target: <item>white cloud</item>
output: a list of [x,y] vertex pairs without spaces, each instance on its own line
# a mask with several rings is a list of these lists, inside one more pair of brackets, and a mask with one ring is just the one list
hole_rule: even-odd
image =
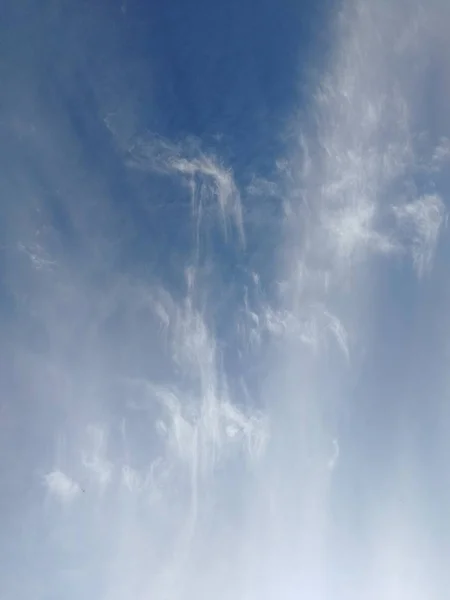
[[262,177],[257,177],[253,176],[251,182],[247,187],[247,193],[257,196],[274,197],[280,197],[280,190],[278,185],[274,182],[269,180]]
[[48,269],[56,265],[56,261],[49,258],[43,248],[38,244],[32,244],[27,246],[19,242],[18,247],[20,251],[28,255],[33,265],[37,270]]
[[440,231],[446,219],[446,212],[444,204],[440,197],[436,195],[425,195],[418,199],[393,209],[398,220],[403,233],[405,234],[406,240],[405,244],[410,247],[414,265],[420,277],[430,268],[434,254],[436,245]]
[[349,359],[350,352],[348,334],[344,325],[337,316],[332,314],[322,304],[305,305],[296,315],[293,311],[283,310],[275,310],[267,306],[264,313],[264,326],[269,333],[274,336],[289,339],[298,339],[312,350],[313,354],[317,355],[327,347],[330,335],[346,358]]
[[66,503],[73,501],[77,497],[80,492],[80,488],[79,485],[63,472],[59,470],[55,470],[45,475],[45,482],[50,493],[60,501]]
[[188,295],[179,304],[162,288],[155,290],[149,305],[161,321],[167,346],[162,349],[175,372],[182,378],[182,386],[177,385],[170,379],[157,383],[149,380],[129,378],[125,384],[135,391],[133,398],[140,396],[143,401],[137,405],[144,407],[159,405],[160,409],[157,413],[157,430],[164,445],[161,456],[169,465],[182,466],[200,478],[209,477],[216,467],[241,449],[249,460],[257,460],[262,456],[268,433],[265,417],[250,407],[238,408],[230,396],[216,339],[206,323],[205,315],[196,307],[195,298],[197,287],[194,270],[186,269]]
[[185,145],[175,145],[160,137],[156,136],[152,138],[142,139],[136,142],[129,152],[129,159],[128,163],[131,167],[158,172],[168,175],[177,175],[186,183],[190,191],[193,220],[196,231],[197,247],[199,243],[199,236],[206,217],[217,210],[225,237],[228,240],[230,228],[235,227],[240,243],[245,243],[245,238],[241,199],[240,194],[235,182],[231,169],[225,167],[212,155],[200,151],[196,142],[191,140]]
[[89,441],[87,445],[87,449],[82,451],[82,463],[92,479],[100,488],[104,489],[110,482],[112,478],[114,468],[112,463],[107,459],[106,450],[107,452],[106,438],[106,434],[102,427],[90,425],[87,430]]
[[324,215],[324,224],[336,254],[336,257],[345,262],[351,261],[355,257],[363,257],[369,253],[378,253],[387,254],[393,251],[397,246],[386,236],[376,231],[374,227],[376,220],[376,209],[374,203],[359,201],[353,206],[346,206],[339,210],[331,210]]
[[[442,207],[419,200],[414,209],[406,203],[399,211],[401,231],[389,229],[386,216],[393,206],[398,206],[398,197],[414,186],[416,175],[425,176],[432,187],[435,174],[441,172],[449,156],[448,138],[443,135],[437,145],[426,146],[413,127],[424,118],[419,111],[420,101],[413,96],[418,91],[421,71],[408,68],[410,61],[421,54],[424,45],[431,42],[430,17],[414,2],[405,12],[396,4],[388,7],[384,2],[349,2],[344,5],[337,23],[339,42],[331,59],[329,71],[319,87],[311,114],[316,124],[313,135],[308,137],[302,133],[299,140],[298,188],[291,186],[295,195],[291,200],[291,206],[297,205],[299,226],[305,240],[300,249],[306,261],[320,261],[338,277],[372,254],[397,254],[405,248],[411,248],[415,267],[420,275],[430,265],[432,250],[442,218]],[[406,222],[412,223],[412,209],[416,225],[421,224],[412,241],[405,238]],[[398,40],[402,40],[394,53],[389,53],[387,39]]]
[[349,345],[348,334],[343,324],[336,316],[331,314],[325,310],[324,315],[328,323],[328,328],[334,336],[339,347],[347,359],[349,358]]
[[142,479],[139,472],[127,465],[122,468],[122,482],[125,487],[131,492],[137,492],[141,490],[143,485]]
[[447,138],[442,138],[439,142],[435,149],[432,157],[431,166],[432,170],[439,172],[445,164],[448,164],[450,157],[450,140]]
[[[40,414],[35,428],[59,426],[59,414],[68,431],[55,465],[66,464],[83,484],[83,511],[48,525],[72,552],[52,555],[53,545],[43,535],[37,543],[51,569],[65,559],[87,579],[86,589],[106,598],[149,597],[197,598],[201,597],[262,599],[286,595],[327,597],[320,590],[327,578],[328,559],[333,569],[347,555],[352,570],[376,553],[396,568],[395,541],[386,532],[395,531],[396,513],[381,531],[379,543],[369,549],[360,540],[359,517],[365,514],[365,491],[384,510],[384,501],[364,455],[364,435],[351,429],[365,419],[365,398],[353,415],[355,397],[378,392],[379,353],[363,327],[379,326],[382,342],[385,306],[376,289],[378,270],[371,271],[373,255],[388,257],[391,253],[409,252],[420,276],[430,267],[447,213],[438,193],[417,197],[416,188],[426,189],[448,158],[448,140],[418,153],[414,122],[414,99],[404,86],[410,72],[399,55],[424,34],[416,22],[416,35],[401,36],[399,48],[393,43],[403,24],[398,3],[369,0],[344,7],[344,32],[314,108],[316,123],[298,137],[302,161],[280,158],[277,166],[286,179],[278,183],[255,177],[247,189],[256,209],[262,195],[274,197],[287,188],[287,233],[271,267],[245,283],[250,291],[238,308],[230,302],[225,323],[220,322],[209,297],[227,291],[218,284],[214,291],[191,256],[176,268],[185,269],[186,282],[176,281],[172,294],[154,280],[152,264],[134,285],[118,269],[126,270],[129,260],[101,260],[90,270],[91,253],[80,260],[78,254],[54,275],[60,287],[45,289],[40,298],[51,351],[29,359],[19,337],[13,353],[21,370],[27,409],[36,393]],[[232,172],[222,162],[190,142],[175,144],[151,137],[128,148],[131,166],[181,181],[191,195],[194,244],[200,253],[202,232],[217,220],[232,243],[231,230],[245,237],[241,196]],[[48,493],[62,503],[72,503],[82,491],[78,483],[59,469],[44,476]],[[346,491],[357,480],[358,519],[343,505],[343,539],[354,538],[351,549],[340,543],[341,523],[334,521],[334,491],[339,498],[342,471]],[[48,268],[51,252],[29,240],[20,248],[38,269]],[[400,579],[396,586],[380,584],[380,597],[411,591],[411,585]],[[371,389],[356,368],[367,347],[370,358]],[[96,248],[98,231],[82,222],[83,238]],[[21,296],[35,308],[37,297],[31,284]],[[57,593],[42,575],[42,596]],[[426,384],[425,376],[407,367],[413,381]],[[100,217],[115,216],[113,201]],[[266,247],[275,246],[272,239],[252,240]],[[357,452],[338,453],[347,444]],[[331,473],[340,458],[344,468]],[[365,589],[355,596],[366,600]],[[370,530],[370,514],[363,529]]]

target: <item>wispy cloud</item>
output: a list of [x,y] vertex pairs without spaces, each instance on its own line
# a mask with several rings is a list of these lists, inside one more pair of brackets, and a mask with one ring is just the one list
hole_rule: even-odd
[[[78,597],[160,599],[309,597],[313,600],[337,596],[355,599],[426,596],[431,588],[431,561],[449,541],[427,539],[420,524],[429,522],[427,509],[442,500],[422,498],[417,489],[450,489],[443,469],[429,488],[433,470],[418,464],[418,455],[432,455],[434,412],[422,413],[420,404],[432,404],[443,388],[436,348],[444,347],[413,335],[444,330],[447,316],[430,305],[418,307],[407,285],[427,286],[447,220],[446,195],[449,136],[438,109],[430,117],[430,97],[420,92],[432,78],[424,64],[433,62],[434,24],[439,18],[438,2],[345,1],[334,28],[327,66],[274,169],[275,176],[247,172],[243,188],[226,161],[195,139],[175,142],[155,134],[117,135],[111,119],[99,133],[101,148],[81,160],[79,124],[71,105],[54,127],[61,135],[46,138],[38,148],[55,147],[32,164],[25,187],[37,192],[33,210],[11,210],[11,243],[5,256],[5,322],[9,329],[2,341],[5,406],[30,435],[5,436],[9,454],[17,455],[22,469],[6,474],[15,491],[17,473],[49,470],[46,441],[62,431],[56,467],[43,477],[47,494],[71,510],[40,515],[41,498],[32,491],[9,510],[28,536],[14,535],[13,557],[38,557],[29,572],[42,586],[42,597],[64,593],[63,577],[46,575],[72,570],[82,574]],[[190,240],[179,253],[177,229],[163,220],[146,221],[134,207],[135,187],[159,207],[165,202],[153,197],[152,182],[170,187],[173,219],[189,218]],[[150,258],[141,245],[148,229],[155,232],[161,225],[168,237]],[[421,487],[397,477],[394,458],[403,451],[405,470]],[[220,236],[220,251],[211,258],[207,242]],[[269,214],[262,205],[268,200],[286,208]],[[252,261],[261,252],[273,262],[255,267]],[[393,264],[401,274],[390,295]],[[40,124],[26,135],[37,138],[47,129]],[[47,187],[59,190],[47,206]],[[418,276],[405,269],[403,261],[411,261]],[[447,38],[441,34],[440,48],[448,48]],[[68,155],[71,161],[58,163],[54,158]],[[99,156],[106,145],[111,153],[104,159]],[[44,342],[33,344],[36,329]],[[438,133],[427,125],[436,118]],[[261,229],[278,234],[259,236]],[[440,271],[432,283],[440,286]]]
[[394,209],[395,214],[398,220],[406,238],[406,245],[410,247],[413,261],[415,267],[419,276],[421,276],[431,267],[436,245],[441,229],[446,221],[447,217],[445,206],[440,197],[436,195],[427,195]]
[[106,435],[103,429],[97,426],[89,425],[87,431],[89,440],[87,445],[87,449],[82,451],[82,463],[92,481],[103,489],[110,483],[113,472],[113,466],[110,461],[106,458],[107,454]]
[[196,230],[197,248],[203,220],[217,211],[225,238],[228,238],[230,227],[234,227],[241,242],[245,242],[242,210],[240,194],[233,177],[232,171],[221,164],[215,156],[201,151],[198,142],[191,140],[187,143],[175,145],[160,137],[156,136],[137,140],[128,151],[128,163],[131,167],[179,177],[188,187],[191,197],[192,212]]
[[[420,83],[414,80],[414,72],[408,69],[398,76],[402,68],[417,51],[417,37],[405,35],[413,30],[425,40],[430,35],[428,19],[415,3],[405,14],[398,5],[389,8],[382,3],[356,2],[345,4],[338,20],[338,33],[341,37],[333,55],[330,70],[319,86],[313,111],[316,126],[313,137],[300,139],[302,163],[310,165],[312,152],[315,157],[314,169],[299,167],[300,212],[299,219],[307,222],[305,237],[309,245],[304,244],[304,251],[316,255],[306,260],[322,260],[332,269],[338,265],[350,265],[370,255],[398,253],[412,245],[414,263],[420,274],[431,261],[433,252],[431,248],[437,241],[439,225],[431,226],[431,221],[441,221],[445,210],[443,205],[430,209],[429,220],[421,217],[422,229],[427,221],[432,229],[420,234],[410,233],[415,240],[405,240],[405,228],[401,226],[402,231],[391,229],[387,223],[390,206],[399,214],[411,214],[414,201],[407,191],[414,187],[415,178],[425,164],[430,184],[436,172],[442,169],[447,155],[446,137],[441,138],[435,146],[421,147],[414,129],[418,120],[419,105],[407,94]],[[403,42],[391,56],[387,55],[386,40],[394,37],[396,27]],[[404,206],[398,209],[400,195]],[[382,34],[375,23],[384,30]],[[440,215],[433,219],[431,213]]]

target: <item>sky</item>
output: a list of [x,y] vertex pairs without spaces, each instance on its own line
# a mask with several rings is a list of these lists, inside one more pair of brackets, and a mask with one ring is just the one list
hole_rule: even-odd
[[293,0],[165,1],[5,0],[0,9],[0,413],[0,597],[4,600],[203,600],[379,600],[446,600],[450,581],[446,560],[450,553],[450,417],[448,364],[450,359],[448,193],[450,189],[450,120],[447,107],[450,90],[450,9],[445,0],[321,0],[312,4]]

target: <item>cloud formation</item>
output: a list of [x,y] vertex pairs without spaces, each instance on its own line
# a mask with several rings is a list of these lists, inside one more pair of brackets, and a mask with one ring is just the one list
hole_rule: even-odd
[[50,493],[52,495],[58,500],[63,503],[69,503],[75,499],[81,491],[79,485],[64,473],[58,470],[56,470],[49,473],[45,476],[45,482]]
[[436,195],[426,195],[407,204],[394,208],[394,212],[400,224],[400,227],[405,231],[406,243],[410,248],[414,266],[419,276],[421,276],[431,267],[439,234],[447,218],[447,212],[444,204],[441,198]]
[[[20,565],[32,555],[29,576],[42,598],[73,592],[79,598],[93,594],[102,600],[236,598],[249,600],[306,596],[314,600],[342,597],[353,599],[426,597],[446,590],[445,571],[432,572],[449,543],[432,522],[430,507],[447,499],[450,485],[442,472],[429,474],[434,441],[435,398],[445,398],[440,358],[447,341],[429,341],[444,334],[446,315],[416,291],[437,289],[445,299],[441,255],[446,239],[446,171],[449,155],[448,131],[439,111],[430,112],[430,97],[423,93],[436,47],[448,49],[448,41],[437,26],[440,2],[345,1],[334,25],[327,64],[271,173],[247,172],[242,184],[218,149],[192,138],[176,142],[157,134],[137,133],[121,137],[110,120],[92,132],[69,101],[46,138],[42,122],[26,135],[41,139],[39,159],[29,161],[20,182],[35,194],[24,211],[11,207],[4,282],[3,391],[9,414],[25,431],[15,435],[5,428],[5,443],[21,465],[7,476],[12,490],[21,476],[28,491],[10,510],[14,543],[14,583],[8,582],[10,598],[26,599],[31,592],[21,586]],[[43,473],[46,494],[70,510],[43,513],[45,494],[30,485],[36,470]],[[90,111],[102,103],[102,95],[91,79]],[[65,439],[54,458],[51,448],[54,439]],[[138,211],[146,197],[154,212]],[[162,209],[171,205],[171,219],[161,219]],[[188,241],[179,242],[187,219]],[[437,79],[448,66],[444,57]]]
[[173,144],[157,136],[152,136],[136,140],[128,151],[128,161],[129,166],[147,171],[152,171],[166,175],[179,176],[181,181],[188,186],[191,198],[191,204],[196,233],[197,248],[203,219],[207,218],[211,212],[217,211],[224,236],[228,238],[230,227],[234,227],[241,243],[245,242],[242,210],[240,194],[233,177],[232,170],[224,167],[213,155],[202,152],[196,140],[190,140],[185,144]]

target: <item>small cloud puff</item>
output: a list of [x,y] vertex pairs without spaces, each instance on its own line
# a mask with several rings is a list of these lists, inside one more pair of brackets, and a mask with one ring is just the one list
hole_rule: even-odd
[[58,500],[63,503],[68,503],[74,500],[81,490],[80,486],[64,473],[58,470],[54,470],[46,475],[44,479],[47,487],[51,495],[52,495]]

